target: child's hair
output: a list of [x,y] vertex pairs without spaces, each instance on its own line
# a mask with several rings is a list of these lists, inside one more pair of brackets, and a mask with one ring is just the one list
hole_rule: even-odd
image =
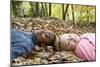
[[54,45],[56,40],[56,34],[53,32],[50,33],[51,36],[49,37],[50,41],[45,45],[50,46],[52,46],[54,50],[56,50]]

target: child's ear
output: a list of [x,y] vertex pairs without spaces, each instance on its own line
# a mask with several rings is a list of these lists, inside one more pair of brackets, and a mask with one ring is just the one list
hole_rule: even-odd
[[66,40],[65,42],[66,46],[69,45],[69,40]]
[[59,43],[60,41],[58,36],[57,35],[55,41],[53,45],[54,49],[57,49],[55,50],[59,51],[59,46],[60,44]]

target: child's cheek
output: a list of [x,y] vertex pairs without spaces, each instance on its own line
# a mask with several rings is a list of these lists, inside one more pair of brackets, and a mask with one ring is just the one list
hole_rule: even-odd
[[74,47],[70,44],[69,46],[68,44],[68,50],[72,50],[73,48]]
[[45,39],[46,38],[44,33],[43,35],[42,33],[42,38]]
[[76,44],[77,43],[71,42],[68,46],[69,50],[75,50]]

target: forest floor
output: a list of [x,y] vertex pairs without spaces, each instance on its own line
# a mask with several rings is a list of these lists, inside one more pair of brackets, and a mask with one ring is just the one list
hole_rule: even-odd
[[[41,18],[43,19],[37,18],[12,18],[11,21],[11,28],[21,31],[32,32],[32,30],[44,28],[54,31],[56,34],[57,35],[59,36],[60,34],[67,33],[75,33],[79,35],[86,33],[92,32],[95,33],[96,29],[96,22],[90,22],[92,23],[86,22],[74,22],[74,23],[70,21],[66,22],[68,21],[63,21],[53,17],[49,17],[45,18]],[[69,63],[76,62],[81,62],[85,61],[79,58],[72,52],[66,51],[67,52],[62,51],[64,52],[59,52],[51,51],[53,52],[48,52],[44,50],[39,52],[35,51],[31,53],[26,55],[23,55],[23,56],[13,59],[11,59],[11,65],[25,65],[40,64],[52,64],[63,63],[67,63],[71,62]],[[49,51],[49,48],[48,49]]]

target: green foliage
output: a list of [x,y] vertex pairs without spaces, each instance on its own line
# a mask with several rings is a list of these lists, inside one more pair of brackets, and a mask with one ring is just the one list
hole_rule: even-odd
[[57,4],[52,4],[52,13],[51,11],[52,15],[50,16],[56,17],[60,19],[62,19],[62,14],[61,5]]
[[[66,21],[72,20],[71,21],[74,19],[75,22],[80,22],[84,21],[89,22],[97,22],[95,21],[96,17],[95,19],[96,15],[95,16],[96,10],[95,12],[96,8],[95,6],[89,6],[85,5],[87,6],[83,5],[73,5],[73,8],[71,5],[65,4],[64,5],[62,8],[62,4],[58,4],[50,3],[52,4],[48,3],[37,3],[36,5],[36,2],[23,2],[19,1],[21,2],[17,1],[13,1],[12,6],[13,10],[12,8],[12,14],[13,12],[12,16],[16,17],[20,17],[19,16],[20,13],[18,13],[18,9],[20,5],[21,5],[21,6],[24,10],[24,18],[25,16],[30,17],[45,17],[49,16],[58,18],[62,20],[64,20],[64,17]],[[68,8],[67,10],[65,9]]]

